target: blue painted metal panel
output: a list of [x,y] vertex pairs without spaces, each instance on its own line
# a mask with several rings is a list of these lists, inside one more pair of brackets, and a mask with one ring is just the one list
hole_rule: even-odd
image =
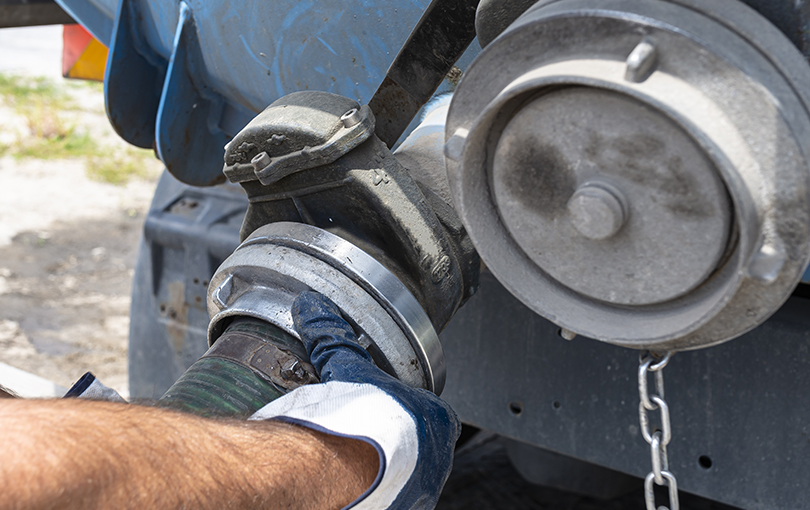
[[810,284],[810,267],[808,267],[805,272],[802,278],[802,282]]
[[[201,186],[219,179],[222,163],[222,140],[234,135],[250,118],[279,97],[298,90],[325,90],[368,103],[386,71],[430,0],[277,0],[270,2],[188,0],[188,4],[175,0],[57,0],[104,44],[112,45],[105,86],[108,114],[119,135],[139,146],[151,146],[156,136],[158,152],[177,179]],[[200,151],[189,155],[189,137],[199,138],[194,142]],[[166,72],[166,64],[172,59],[183,62]],[[191,22],[187,31],[178,31],[178,26]]]
[[112,39],[112,35],[117,4],[117,0],[56,0],[57,3],[76,20],[80,22],[94,37],[109,47],[109,44]]
[[194,16],[186,3],[181,1],[179,18],[174,43],[174,52],[170,60],[157,114],[156,138],[158,154],[172,174],[184,176],[183,181],[190,185],[205,186],[221,183],[225,180],[221,171],[224,146],[230,138],[219,126],[225,102],[224,98],[210,89],[204,81],[197,79],[200,59],[196,36]]
[[382,80],[388,67],[428,4],[428,0],[399,1],[395,0],[277,0],[273,2],[229,3],[210,3],[203,0],[191,0],[191,5],[199,22],[201,37],[201,51],[213,85],[227,97],[237,98],[246,107],[258,112],[277,98],[300,89],[323,90],[344,95],[366,104]]
[[161,91],[168,63],[165,59],[149,51],[150,47],[137,43],[140,39],[137,29],[137,4],[131,0],[120,0],[112,37],[104,84],[105,103],[108,117],[113,127],[120,136],[131,144],[144,148],[152,148],[155,140],[155,126],[158,107],[161,96]]

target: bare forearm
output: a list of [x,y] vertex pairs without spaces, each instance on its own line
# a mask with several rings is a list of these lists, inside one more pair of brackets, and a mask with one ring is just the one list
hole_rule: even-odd
[[356,440],[338,438],[291,425],[274,422],[245,422],[209,420],[160,409],[98,402],[1,400],[0,405],[0,460],[0,509],[27,508],[341,508],[355,499],[371,484],[378,469],[377,453],[371,446]]

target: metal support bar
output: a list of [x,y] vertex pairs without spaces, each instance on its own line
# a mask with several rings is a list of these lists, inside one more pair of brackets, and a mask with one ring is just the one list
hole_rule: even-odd
[[475,37],[475,12],[479,0],[433,0],[424,13],[387,72],[386,76],[369,103],[377,119],[376,134],[389,148],[397,141],[419,110],[430,98]]
[[52,0],[0,0],[0,28],[20,27],[29,26],[60,24],[74,24],[77,22],[55,2]]

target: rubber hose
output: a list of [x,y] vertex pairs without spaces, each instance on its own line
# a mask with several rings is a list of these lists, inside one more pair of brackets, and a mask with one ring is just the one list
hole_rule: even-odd
[[[303,346],[298,340],[279,328],[266,322],[250,318],[240,318],[231,323],[206,354],[190,367],[155,404],[159,407],[170,408],[202,416],[244,418],[248,417],[268,403],[285,394],[290,388],[273,382],[270,367],[279,360],[268,355],[263,361],[262,353],[281,353],[287,359],[293,357],[301,361],[303,365],[310,366]],[[299,383],[317,382],[311,374],[305,372],[306,378]]]

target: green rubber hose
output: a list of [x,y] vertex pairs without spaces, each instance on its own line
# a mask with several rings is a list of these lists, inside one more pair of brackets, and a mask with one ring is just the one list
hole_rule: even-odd
[[192,365],[157,402],[156,406],[174,409],[206,417],[223,417],[246,418],[267,404],[298,386],[318,381],[314,368],[309,364],[307,355],[302,344],[288,333],[273,325],[256,319],[240,317],[232,322],[205,355]]

